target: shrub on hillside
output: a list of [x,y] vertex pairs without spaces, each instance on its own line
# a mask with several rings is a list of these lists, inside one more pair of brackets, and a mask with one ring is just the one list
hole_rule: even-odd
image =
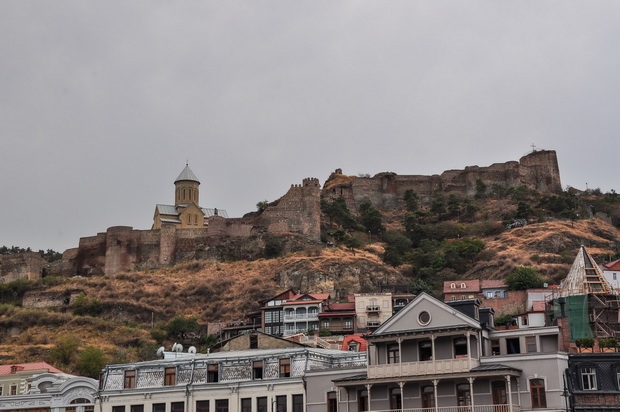
[[541,288],[544,284],[544,280],[537,272],[534,268],[527,266],[521,266],[516,268],[514,272],[504,278],[504,282],[509,290],[523,290],[533,288]]
[[79,355],[75,365],[75,369],[79,375],[89,377],[94,379],[98,378],[102,368],[106,365],[107,361],[104,351],[94,346],[86,346]]

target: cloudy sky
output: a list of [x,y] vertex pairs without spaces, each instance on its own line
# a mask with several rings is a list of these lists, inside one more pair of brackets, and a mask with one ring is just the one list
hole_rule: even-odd
[[416,1],[252,0],[246,1],[2,0],[0,12],[0,245],[62,250],[77,246],[80,237],[91,236],[120,224],[149,230],[156,203],[173,203],[173,182],[187,162],[201,181],[201,206],[225,209],[232,218],[253,210],[258,200],[274,200],[305,177],[318,177],[322,183],[336,167],[351,175],[392,171],[401,174],[437,174],[445,170],[517,160],[535,146],[557,150],[563,185],[618,190],[620,87],[620,1]]

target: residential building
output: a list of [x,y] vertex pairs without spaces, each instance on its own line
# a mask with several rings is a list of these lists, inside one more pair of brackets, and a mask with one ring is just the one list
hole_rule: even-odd
[[341,335],[345,335],[355,333],[355,319],[356,315],[355,306],[355,302],[333,303],[328,301],[323,307],[323,311],[318,314],[320,321],[320,329],[329,330],[332,334]]
[[293,289],[289,289],[280,293],[273,297],[259,302],[261,305],[262,330],[264,333],[276,336],[283,336],[284,332],[284,321],[283,304],[297,295]]
[[[42,372],[41,363],[37,363],[34,369],[29,370],[33,375],[25,377],[26,373],[22,373],[23,381],[18,386],[22,386],[24,391],[14,394],[3,392],[0,397],[0,410],[7,412],[94,412],[94,396],[97,390],[97,381],[93,379],[65,374],[53,368],[51,372]],[[26,368],[20,372],[27,372]],[[0,366],[1,370],[6,366]]]
[[284,336],[288,336],[310,330],[318,331],[320,327],[319,320],[319,316],[330,297],[330,293],[305,293],[296,295],[287,301],[282,303],[284,314],[283,322],[284,326]]
[[480,280],[476,279],[477,280],[444,281],[444,298],[446,301],[451,300],[462,300],[467,299],[480,298],[481,289],[480,286]]
[[[299,347],[299,348],[258,349],[229,351],[153,361],[118,365],[108,365],[102,372],[96,410],[100,412],[179,412],[183,411],[202,412],[305,412],[308,397],[323,399],[322,394],[329,392],[334,383],[322,376],[313,380],[312,389],[306,382],[306,377],[312,373],[351,370],[349,374],[363,370],[366,362],[366,353],[360,353]],[[316,390],[317,396],[310,393]]]
[[222,340],[227,340],[243,334],[262,331],[262,311],[247,313],[246,318],[240,321],[226,323],[220,330],[222,338]]
[[0,365],[0,396],[13,395],[20,395],[29,393],[30,389],[30,384],[27,378],[44,373],[61,373],[63,372],[44,362],[37,362],[35,363],[26,363],[16,364]]
[[601,267],[602,273],[605,278],[612,288],[618,293],[620,290],[620,260],[616,260],[606,264],[603,264]]
[[356,330],[362,332],[376,330],[379,326],[393,315],[393,306],[392,293],[357,293],[353,295],[355,299],[356,323]]
[[568,355],[559,350],[559,327],[547,327],[500,331],[494,330],[492,311],[479,307],[480,301],[476,299],[442,302],[423,292],[403,309],[365,338],[368,342],[369,361],[366,373],[333,380],[339,391],[337,398],[339,410],[356,411],[381,411],[409,409],[429,411],[457,411],[463,406],[469,411],[526,411],[540,409],[557,411],[564,410],[562,376],[567,364]]
[[567,396],[571,410],[583,412],[606,411],[620,411],[620,353],[581,353],[570,354],[565,379],[567,386]]

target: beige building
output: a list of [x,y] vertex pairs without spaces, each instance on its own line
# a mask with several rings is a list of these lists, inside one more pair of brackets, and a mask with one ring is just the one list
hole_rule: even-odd
[[175,205],[157,204],[154,215],[152,229],[160,229],[165,225],[173,225],[179,228],[205,228],[208,224],[209,217],[218,216],[228,218],[227,214],[225,210],[212,209],[199,207],[199,188],[200,182],[187,164],[181,173],[174,182],[175,186]]

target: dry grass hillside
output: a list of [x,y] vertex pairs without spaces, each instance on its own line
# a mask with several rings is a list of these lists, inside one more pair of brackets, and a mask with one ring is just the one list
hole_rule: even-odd
[[516,228],[489,239],[485,239],[487,260],[481,261],[465,275],[470,278],[502,279],[518,266],[532,266],[547,280],[551,283],[558,283],[566,274],[576,255],[578,248],[582,245],[586,246],[591,254],[601,262],[608,256],[613,256],[617,249],[620,238],[620,230],[602,219],[588,219],[573,222],[567,221],[554,221],[532,224],[524,227]]
[[[78,352],[89,344],[105,350],[107,362],[127,362],[151,356],[157,346],[171,343],[155,333],[162,324],[179,315],[196,317],[203,326],[243,319],[244,314],[259,309],[258,301],[290,288],[306,292],[330,292],[336,300],[343,299],[348,293],[378,291],[382,284],[401,284],[409,280],[401,273],[406,273],[406,267],[395,268],[384,263],[381,258],[384,249],[379,242],[358,249],[332,248],[292,253],[278,258],[250,261],[220,262],[212,260],[196,260],[157,270],[129,272],[100,277],[80,277],[60,279],[54,283],[33,282],[27,293],[44,297],[83,296],[87,301],[100,303],[101,311],[97,316],[76,314],[71,304],[50,308],[26,308],[5,303],[0,306],[0,360],[4,363],[43,360],[51,361],[50,352],[64,336],[72,334],[78,337],[80,345]],[[551,283],[557,282],[566,274],[579,246],[583,244],[598,258],[615,253],[620,239],[620,230],[602,220],[590,219],[573,222],[555,221],[533,224],[500,233],[492,237],[480,238],[486,245],[476,265],[461,277],[500,279],[513,271],[515,267],[524,265],[533,266]],[[71,365],[58,365],[69,372],[73,370]]]

